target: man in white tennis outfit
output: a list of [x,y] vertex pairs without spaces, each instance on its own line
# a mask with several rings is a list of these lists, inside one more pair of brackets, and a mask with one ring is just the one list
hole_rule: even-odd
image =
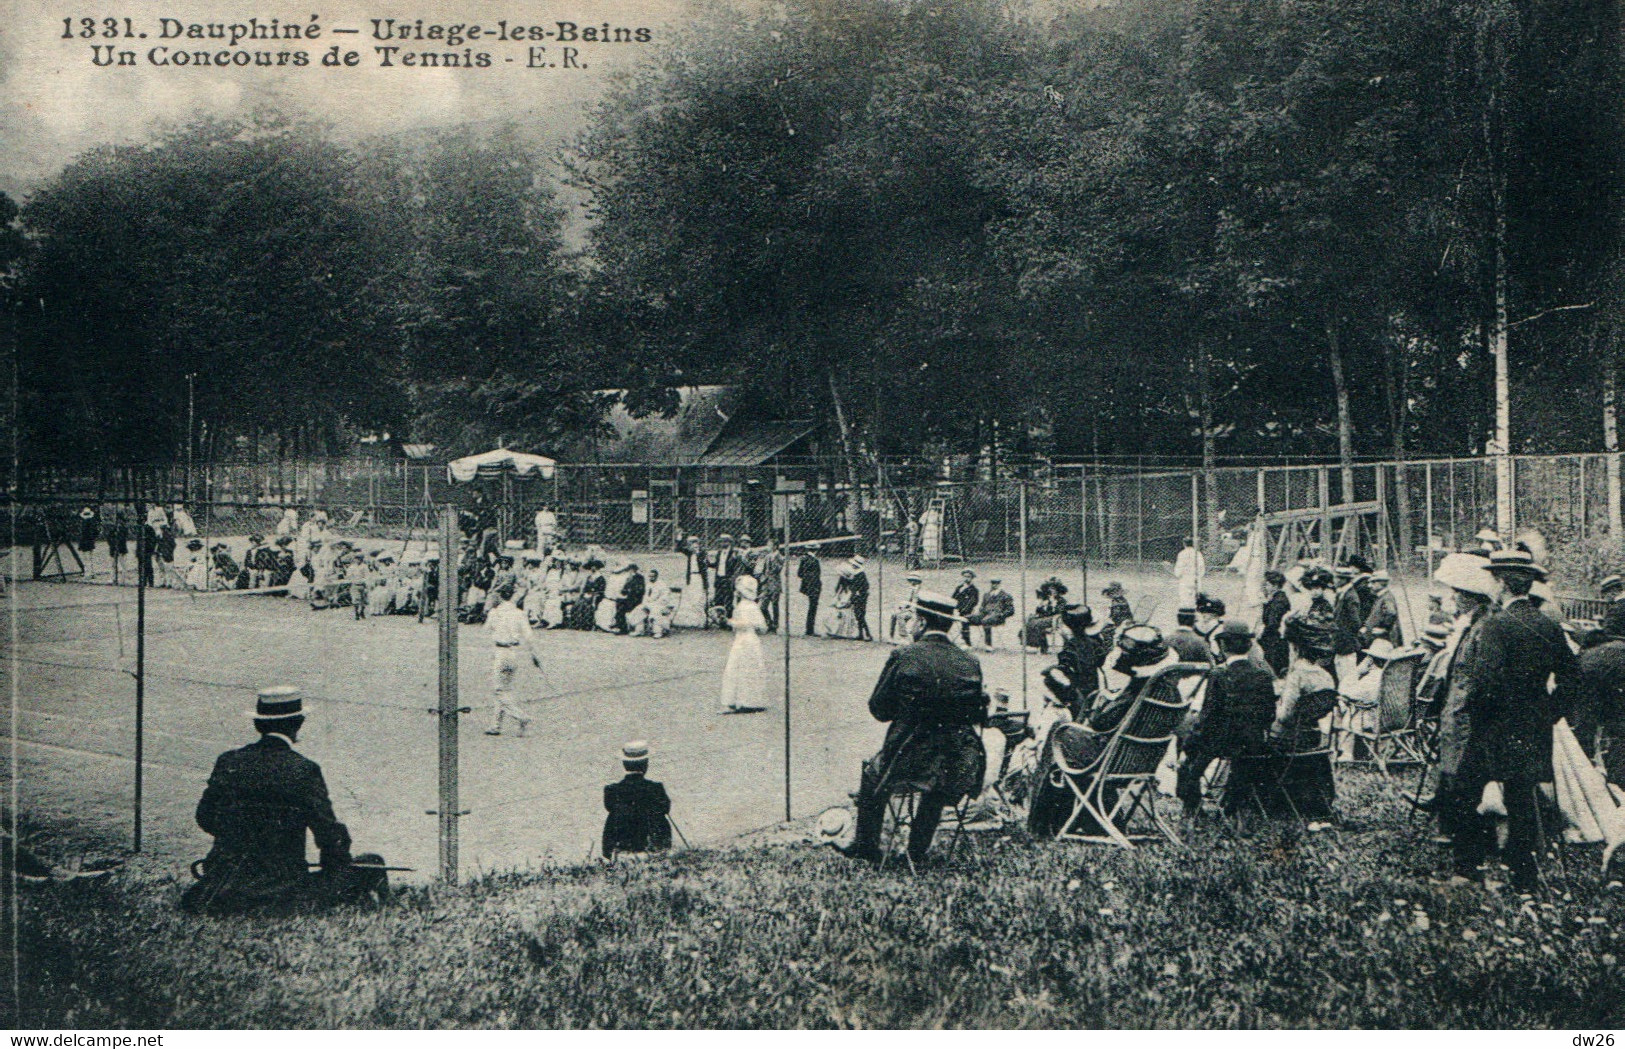
[[519,669],[521,655],[528,655],[532,663],[539,669],[540,661],[534,650],[534,636],[527,614],[513,602],[514,586],[506,584],[496,590],[498,602],[487,614],[486,623],[494,643],[492,675],[492,721],[485,734],[496,736],[502,735],[504,715],[511,715],[519,724],[519,736],[524,736],[530,720],[513,698],[513,680]]

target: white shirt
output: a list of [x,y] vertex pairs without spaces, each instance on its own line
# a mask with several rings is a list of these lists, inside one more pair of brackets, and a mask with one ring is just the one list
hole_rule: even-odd
[[173,512],[174,525],[176,530],[183,536],[195,536],[198,530],[192,518],[184,508],[177,507]]
[[1176,559],[1173,570],[1174,576],[1184,579],[1194,578],[1199,579],[1205,575],[1205,560],[1202,554],[1193,547],[1186,547],[1180,551]]
[[494,644],[505,647],[530,644],[532,631],[527,614],[510,602],[504,601],[491,610],[487,615],[487,624]]

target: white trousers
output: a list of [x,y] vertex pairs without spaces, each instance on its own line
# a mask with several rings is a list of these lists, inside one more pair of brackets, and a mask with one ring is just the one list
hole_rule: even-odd
[[520,667],[519,658],[523,646],[494,647],[492,671],[492,706],[490,730],[501,732],[504,714],[511,716],[520,723],[521,731],[531,720],[514,698],[512,689],[514,678]]

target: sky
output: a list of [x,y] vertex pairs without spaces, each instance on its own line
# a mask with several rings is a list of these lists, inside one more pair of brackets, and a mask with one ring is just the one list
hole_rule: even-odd
[[[268,104],[327,120],[339,137],[354,138],[471,123],[514,121],[545,145],[565,140],[582,124],[586,109],[619,72],[629,71],[656,51],[689,12],[688,0],[402,0],[311,0],[293,7],[279,0],[122,0],[90,6],[57,0],[12,0],[9,18],[0,20],[0,191],[22,196],[84,151],[99,145],[141,143],[160,129],[205,115],[225,116]],[[585,69],[528,69],[530,42],[474,44],[497,59],[489,70],[381,68],[373,48],[393,44],[405,50],[464,50],[426,42],[372,39],[373,18],[496,27],[497,20],[550,27],[558,21],[651,29],[649,44],[577,44]],[[294,48],[310,51],[314,65],[301,69],[161,67],[147,64],[150,47],[217,50],[230,42],[161,38],[164,17],[187,23],[242,23],[253,17],[305,24],[317,13],[324,32],[316,42],[242,42],[237,49]],[[87,12],[130,19],[134,32],[147,32],[147,39],[64,39],[64,17],[76,19]],[[135,68],[98,68],[92,61],[92,45],[105,43],[136,52]],[[363,55],[359,67],[324,69],[314,58],[334,44]],[[543,60],[559,59],[560,42],[548,39]],[[333,35],[332,28],[360,28],[361,35]]]

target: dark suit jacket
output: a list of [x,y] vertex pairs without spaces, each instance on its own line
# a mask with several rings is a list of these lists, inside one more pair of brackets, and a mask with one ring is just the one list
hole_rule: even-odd
[[1007,591],[1001,589],[996,591],[991,590],[983,596],[981,608],[978,618],[979,622],[986,625],[1000,625],[1012,618],[1016,611],[1012,595]]
[[628,610],[636,608],[643,600],[646,594],[646,584],[644,576],[638,572],[634,572],[624,585],[617,603],[621,608]]
[[[1465,760],[1469,774],[1493,780],[1520,778],[1537,782],[1551,779],[1552,725],[1562,714],[1576,686],[1579,666],[1558,623],[1541,613],[1528,599],[1519,599],[1494,612],[1482,621],[1475,666],[1459,668],[1472,674],[1464,701],[1470,724]],[[1547,682],[1555,674],[1558,691],[1548,695]]]
[[648,852],[669,850],[671,846],[671,829],[667,818],[671,805],[662,783],[648,780],[640,773],[629,773],[620,781],[604,787],[604,804],[608,813],[603,830],[602,845],[604,856],[609,857],[618,852]]
[[961,616],[968,616],[976,610],[980,597],[979,589],[971,582],[962,582],[953,592],[952,596],[956,604],[957,613]]
[[800,582],[800,592],[804,595],[810,595],[820,593],[821,589],[821,562],[815,554],[806,553],[801,556],[797,566],[797,576]]
[[961,796],[978,792],[985,769],[985,750],[976,728],[986,720],[986,700],[980,663],[974,656],[958,648],[945,634],[931,630],[915,642],[891,652],[868,703],[874,719],[891,723],[876,762],[886,785],[909,783],[923,790]]
[[1601,627],[1607,633],[1617,637],[1625,638],[1625,597],[1614,599],[1603,619]]
[[217,899],[228,897],[244,902],[272,901],[297,888],[307,874],[305,836],[307,828],[314,838],[324,870],[332,870],[349,864],[351,839],[345,825],[336,820],[320,766],[294,750],[286,740],[268,734],[255,743],[219,756],[196,812],[197,823],[216,839],[205,861],[205,880],[221,884]]
[[1243,658],[1215,669],[1209,676],[1202,711],[1197,717],[1186,744],[1188,751],[1200,750],[1212,756],[1230,757],[1261,753],[1275,713],[1276,698],[1273,679],[1268,671]]
[[1334,610],[1333,650],[1335,655],[1345,655],[1360,652],[1360,632],[1365,623],[1366,615],[1363,601],[1358,588],[1351,584],[1337,598]]
[[1191,663],[1213,663],[1212,650],[1207,640],[1190,627],[1180,627],[1167,637],[1167,644],[1176,651],[1180,662]]

